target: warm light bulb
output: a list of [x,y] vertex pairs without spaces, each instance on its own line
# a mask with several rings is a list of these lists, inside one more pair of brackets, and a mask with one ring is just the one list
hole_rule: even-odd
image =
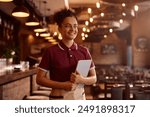
[[38,28],[33,30],[35,31],[33,32],[39,32],[37,33],[44,32],[46,31],[46,28]]
[[100,8],[100,3],[98,2],[96,2],[96,7],[99,8]]
[[112,33],[113,31],[113,29],[109,29],[109,32]]
[[18,17],[28,17],[30,15],[28,13],[22,12],[16,12],[12,13],[13,16]]
[[88,26],[89,24],[89,22],[87,21],[85,21],[85,25]]
[[26,22],[25,25],[28,26],[38,26],[39,24],[39,22]]
[[93,22],[93,18],[90,18],[89,21],[92,22]]
[[135,11],[138,11],[139,9],[138,5],[135,5],[134,8]]
[[92,9],[90,8],[88,8],[88,13],[91,14],[92,13]]
[[0,0],[0,2],[12,2],[14,0]]
[[50,33],[41,33],[40,36],[43,37],[49,37],[50,35]]
[[122,3],[122,7],[125,7],[127,5],[124,3]]
[[104,17],[104,13],[99,14],[102,16],[100,17]]

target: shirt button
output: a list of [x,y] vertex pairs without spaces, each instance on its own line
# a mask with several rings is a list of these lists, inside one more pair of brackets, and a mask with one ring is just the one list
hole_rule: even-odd
[[71,49],[68,50],[71,51]]
[[69,56],[72,57],[72,55]]

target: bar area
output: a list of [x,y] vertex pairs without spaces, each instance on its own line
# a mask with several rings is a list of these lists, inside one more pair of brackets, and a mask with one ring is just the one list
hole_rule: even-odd
[[36,68],[25,71],[16,71],[18,72],[13,71],[12,73],[7,73],[3,75],[0,76],[0,89],[1,93],[0,98],[1,100],[5,99],[3,100],[17,100],[15,99],[19,100],[23,99],[27,96],[31,95],[33,90],[36,87],[32,87],[34,86],[34,83],[33,83],[35,79],[36,73],[36,69],[34,69]]
[[[51,88],[45,87],[36,83],[37,70],[42,58],[44,51],[49,47],[57,44],[62,38],[57,26],[53,19],[54,13],[64,8],[70,8],[76,13],[79,24],[78,34],[75,42],[80,45],[87,47],[91,55],[95,65],[96,74],[97,78],[97,82],[92,85],[84,85],[86,100],[150,100],[150,19],[150,0],[121,0],[123,1],[115,0],[94,0],[90,1],[70,0],[13,0],[10,2],[3,2],[0,0],[0,100],[50,100]],[[26,17],[18,16],[14,16],[13,12],[16,7],[22,5],[27,8],[28,12],[31,15]],[[28,21],[30,16],[35,17],[38,22],[37,26],[29,26]],[[41,32],[36,32],[39,27],[45,29],[46,36]]]

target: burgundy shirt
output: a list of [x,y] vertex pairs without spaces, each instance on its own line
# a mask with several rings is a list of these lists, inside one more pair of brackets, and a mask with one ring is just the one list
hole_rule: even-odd
[[[91,56],[87,48],[78,45],[74,42],[72,46],[69,49],[61,40],[58,44],[50,47],[46,50],[43,56],[40,64],[39,67],[45,70],[51,71],[50,72],[50,76],[51,80],[63,82],[65,81],[69,81],[70,80],[70,76],[73,71],[74,73],[77,65],[78,60],[86,60],[91,59]],[[94,67],[94,63],[92,61],[91,68]]]

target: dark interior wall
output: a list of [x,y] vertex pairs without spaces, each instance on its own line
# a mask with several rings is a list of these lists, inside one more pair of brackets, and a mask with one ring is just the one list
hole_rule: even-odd
[[[86,43],[85,45],[92,50],[91,54],[95,63],[95,64],[110,65],[114,64],[114,65],[118,64],[116,65],[126,65],[127,63],[127,44],[126,40],[124,40],[119,37],[114,33],[112,34],[105,39],[101,40],[100,42],[96,42],[91,44],[92,43]],[[106,50],[106,54],[105,52],[102,52],[103,46],[105,49],[103,50]],[[106,46],[108,45],[109,47]]]
[[0,57],[4,55],[5,53],[6,48],[11,49],[15,49],[19,50],[18,47],[19,43],[19,39],[18,34],[20,27],[20,22],[18,21],[14,18],[6,14],[1,11],[0,12],[0,51],[1,49],[0,53]]
[[116,31],[117,36],[121,39],[126,40],[128,46],[132,45],[131,44],[131,26],[129,26],[123,30],[119,31]]
[[150,9],[147,10],[147,11],[141,14],[138,14],[134,20],[133,19],[132,28],[132,41],[133,53],[132,51],[133,55],[133,65],[139,67],[150,67],[150,47],[149,49],[150,45],[150,19],[149,21],[150,17]]

